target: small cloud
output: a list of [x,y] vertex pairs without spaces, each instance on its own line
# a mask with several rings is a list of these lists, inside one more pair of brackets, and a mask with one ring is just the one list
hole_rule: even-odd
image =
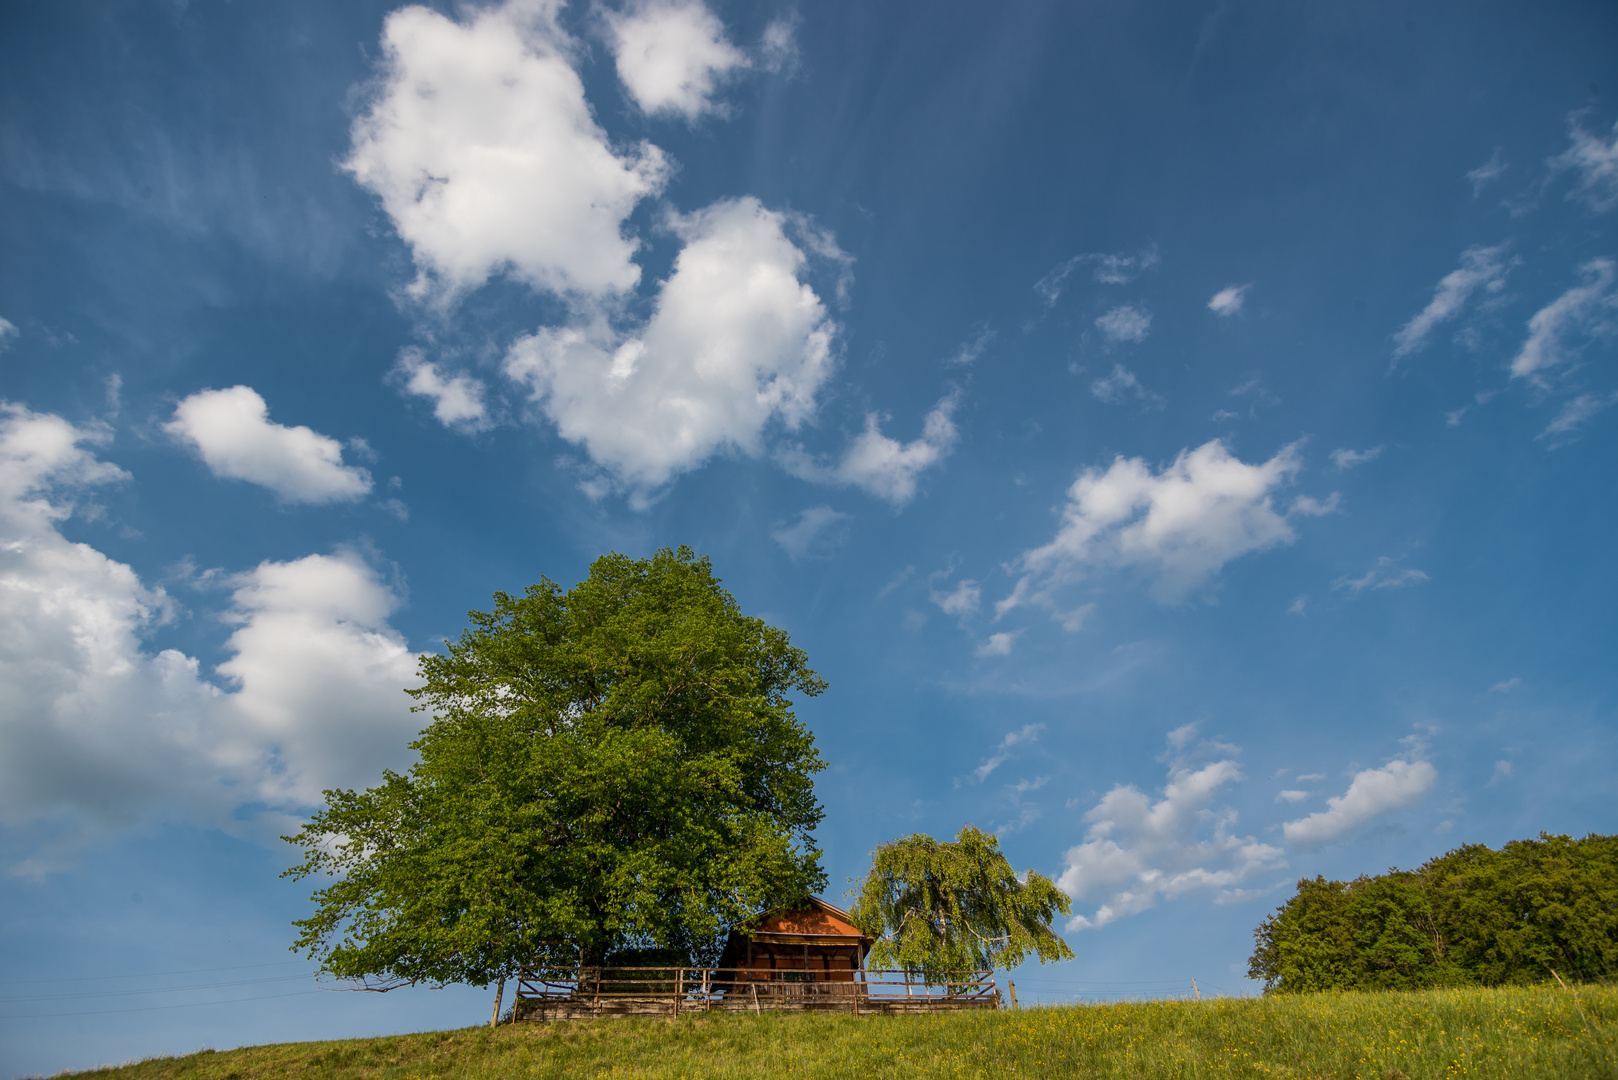
[[1045,786],[1052,777],[1044,776],[1032,780],[1024,779],[1011,786],[1011,790],[1019,796],[1039,789]]
[[1618,403],[1618,391],[1602,395],[1585,393],[1566,403],[1555,418],[1536,438],[1549,440],[1552,449],[1562,446],[1575,431],[1589,419]]
[[1381,455],[1385,448],[1382,444],[1360,451],[1349,449],[1339,449],[1331,452],[1330,457],[1337,470],[1347,470],[1375,459]]
[[1301,616],[1305,614],[1309,600],[1308,595],[1298,595],[1291,603],[1287,609],[1288,615],[1294,615]]
[[799,52],[796,40],[797,16],[786,16],[774,20],[766,26],[757,49],[757,64],[761,70],[771,73],[792,72],[797,64]]
[[1142,307],[1134,305],[1121,305],[1110,310],[1095,320],[1095,324],[1110,341],[1117,343],[1127,342],[1136,343],[1143,341],[1149,335],[1152,319],[1151,313]]
[[1430,580],[1429,575],[1419,569],[1409,568],[1398,571],[1391,569],[1392,558],[1382,557],[1373,568],[1358,578],[1340,577],[1331,584],[1334,590],[1347,589],[1357,594],[1366,591],[1410,587]]
[[989,639],[977,648],[975,655],[981,657],[1005,656],[1011,654],[1015,642],[1021,631],[1014,632],[998,632],[990,635]]
[[1587,133],[1580,122],[1580,113],[1574,113],[1569,116],[1571,146],[1564,153],[1548,161],[1554,173],[1571,170],[1577,174],[1577,184],[1567,197],[1581,199],[1596,212],[1606,212],[1618,205],[1618,122],[1614,125],[1610,143],[1601,136]]
[[1295,778],[1300,782],[1316,782],[1323,781],[1327,778],[1325,773],[1313,773],[1309,774],[1301,774]]
[[903,568],[880,589],[876,598],[880,600],[904,584],[913,576],[916,569],[914,565],[908,565]]
[[357,500],[371,491],[373,483],[368,469],[343,464],[343,443],[304,426],[288,427],[269,421],[266,401],[249,386],[237,386],[226,389],[201,391],[180,401],[171,420],[162,429],[178,442],[191,446],[216,477],[242,480],[268,488],[286,503],[322,503]]
[[822,504],[801,511],[795,523],[778,522],[769,534],[783,549],[794,563],[807,559],[828,557],[833,549],[846,538],[846,530],[839,526],[851,516]]
[[1091,394],[1100,400],[1112,404],[1119,404],[1129,397],[1134,397],[1148,406],[1162,407],[1163,399],[1158,395],[1144,388],[1133,373],[1120,364],[1115,363],[1110,374],[1091,383]]
[[1506,259],[1509,242],[1490,247],[1476,245],[1468,248],[1461,254],[1461,266],[1441,279],[1429,304],[1394,335],[1393,362],[1424,348],[1431,333],[1437,326],[1458,316],[1475,292],[1480,289],[1491,294],[1498,294],[1504,289],[1507,275],[1521,261],[1514,257]]
[[465,374],[448,375],[436,364],[426,359],[421,349],[409,346],[401,352],[392,374],[394,380],[407,394],[427,398],[433,402],[435,418],[446,427],[468,432],[483,430],[490,426],[488,411],[484,401],[485,387],[481,381]]
[[1493,787],[1512,778],[1513,774],[1513,765],[1510,761],[1500,760],[1495,763],[1492,775],[1486,786]]
[[1319,517],[1334,513],[1338,510],[1341,500],[1341,492],[1334,492],[1323,501],[1306,495],[1299,495],[1293,501],[1288,513],[1297,515]]
[[1474,199],[1480,195],[1483,188],[1498,178],[1507,170],[1508,166],[1504,161],[1502,148],[1496,147],[1487,162],[1469,171],[1465,175],[1471,185]]
[[975,580],[961,580],[954,590],[946,594],[933,590],[930,595],[931,601],[947,614],[956,617],[968,615],[977,611],[980,605],[981,589]]
[[[623,12],[608,12],[605,17],[619,77],[637,105],[648,115],[674,115],[693,122],[707,112],[723,111],[713,101],[721,84],[733,71],[750,67],[749,58],[727,40],[722,22],[699,0],[644,0]],[[784,56],[790,54],[791,36],[789,23],[775,49]]]
[[964,341],[952,355],[947,359],[946,364],[953,366],[968,366],[976,361],[996,337],[996,332],[984,324],[980,324],[975,334]]
[[1437,779],[1437,770],[1425,760],[1408,761],[1397,757],[1383,767],[1363,770],[1355,775],[1345,793],[1328,799],[1328,809],[1283,824],[1283,834],[1288,842],[1308,847],[1318,846],[1346,835],[1376,817],[1411,804],[1427,792]]
[[1583,344],[1577,339],[1609,334],[1613,331],[1613,316],[1618,307],[1618,289],[1613,289],[1618,267],[1611,258],[1596,258],[1585,263],[1580,269],[1585,279],[1583,284],[1571,288],[1533,315],[1528,323],[1529,335],[1509,367],[1514,378],[1532,377],[1534,382],[1544,384],[1543,372],[1573,360]]
[[1230,285],[1217,292],[1208,302],[1207,308],[1220,317],[1228,317],[1239,313],[1243,307],[1246,293],[1251,286],[1250,284]]
[[1514,677],[1512,678],[1492,685],[1489,689],[1489,693],[1508,693],[1519,687],[1522,683],[1521,677]]
[[1028,724],[1018,731],[1009,733],[1003,738],[993,754],[974,769],[972,775],[975,783],[982,783],[992,772],[1009,759],[1011,750],[1019,744],[1036,741],[1045,728],[1043,723]]
[[1170,731],[1166,736],[1166,740],[1171,750],[1176,754],[1181,753],[1194,737],[1200,724],[1193,721]]
[[402,501],[396,498],[389,498],[377,504],[385,512],[402,522],[408,522],[409,512],[407,505]]
[[927,616],[923,613],[912,609],[907,610],[901,622],[906,630],[914,633],[922,629],[927,624]]
[[7,349],[13,341],[20,336],[20,332],[16,325],[4,317],[0,317],[0,351]]
[[1121,253],[1088,253],[1077,255],[1057,265],[1034,285],[1034,290],[1044,301],[1047,307],[1053,306],[1060,295],[1067,279],[1078,266],[1088,264],[1093,266],[1093,280],[1105,284],[1127,284],[1144,272],[1156,266],[1159,261],[1157,246],[1153,244],[1133,255]]
[[1305,790],[1297,790],[1290,789],[1279,791],[1274,799],[1278,803],[1297,803],[1308,799],[1312,793]]
[[952,418],[961,398],[957,391],[943,397],[925,418],[921,438],[903,444],[881,432],[882,417],[875,413],[867,414],[866,430],[855,438],[839,463],[829,465],[815,458],[796,445],[788,447],[778,455],[778,462],[791,474],[809,482],[848,484],[860,488],[897,506],[902,506],[915,496],[921,472],[943,461],[958,441],[958,431]]

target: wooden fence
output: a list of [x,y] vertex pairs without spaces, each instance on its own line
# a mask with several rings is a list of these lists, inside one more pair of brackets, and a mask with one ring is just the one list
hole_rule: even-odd
[[560,1020],[607,1016],[676,1016],[696,1012],[831,1011],[861,1015],[894,1014],[999,1008],[1001,998],[991,971],[943,972],[932,981],[893,970],[807,971],[755,968],[639,968],[525,969],[518,980],[512,1020]]

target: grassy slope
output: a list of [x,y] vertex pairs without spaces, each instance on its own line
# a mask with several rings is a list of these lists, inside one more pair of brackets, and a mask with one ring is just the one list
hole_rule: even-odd
[[1075,1077],[1207,1080],[1228,1077],[1360,1077],[1388,1080],[1448,1077],[1618,1078],[1618,987],[1585,987],[1577,999],[1556,988],[1340,994],[1058,1007],[904,1018],[789,1014],[695,1016],[678,1020],[602,1020],[550,1025],[531,1024],[335,1042],[286,1044],[154,1060],[77,1075],[136,1080],[313,1077],[416,1080],[500,1077],[770,1078],[857,1077]]

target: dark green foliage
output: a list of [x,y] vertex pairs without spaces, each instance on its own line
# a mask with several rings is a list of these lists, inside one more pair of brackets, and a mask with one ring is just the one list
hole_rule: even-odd
[[1032,952],[1043,962],[1072,958],[1073,952],[1048,924],[1056,913],[1070,914],[1071,900],[1048,879],[1030,870],[1025,881],[1019,881],[994,836],[964,825],[954,842],[941,842],[920,833],[880,846],[873,854],[872,867],[850,916],[862,932],[876,939],[867,962],[872,968],[896,968],[924,975],[1017,966]]
[[613,554],[596,560],[587,579],[565,593],[546,579],[519,597],[497,592],[493,612],[470,612],[471,627],[441,655],[423,657],[417,708],[434,716],[415,743],[419,764],[366,792],[328,791],[328,803],[292,841],[306,859],[286,873],[296,878],[330,874],[338,879],[315,893],[317,914],[300,922],[296,945],[340,978],[484,985],[538,960],[560,967],[598,965],[615,950],[655,947],[699,959],[709,957],[731,924],[761,909],[799,900],[825,885],[811,833],[822,817],[811,777],[823,767],[808,731],[795,719],[786,693],[819,694],[826,686],[782,631],[741,613],[703,558],[682,547],[640,561]]
[[1618,837],[1591,834],[1580,840],[1545,833],[1537,840],[1513,841],[1497,852],[1482,845],[1465,845],[1410,871],[1390,870],[1387,874],[1348,881],[1299,880],[1297,894],[1258,927],[1248,976],[1265,981],[1266,992],[1521,984],[1550,979],[1552,970],[1568,980],[1596,980],[1618,975]]

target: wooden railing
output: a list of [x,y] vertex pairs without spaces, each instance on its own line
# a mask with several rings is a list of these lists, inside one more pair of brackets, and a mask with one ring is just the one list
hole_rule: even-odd
[[601,1015],[671,1015],[707,1011],[846,1011],[854,1014],[946,1011],[999,1007],[1000,996],[991,971],[944,972],[929,978],[893,970],[790,970],[762,968],[638,968],[526,969],[519,976],[513,1019],[563,1019]]

